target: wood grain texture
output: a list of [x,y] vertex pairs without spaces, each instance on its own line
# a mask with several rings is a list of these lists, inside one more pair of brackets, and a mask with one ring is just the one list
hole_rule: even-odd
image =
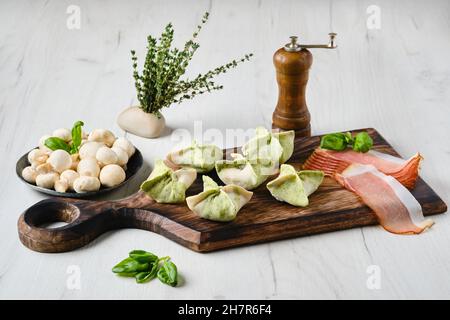
[[[169,129],[156,141],[127,136],[142,151],[145,161],[143,170],[136,179],[125,187],[97,200],[114,200],[133,194],[150,172],[153,159],[162,158],[177,146],[176,129],[185,129],[200,141],[203,132],[212,129],[223,133],[231,129],[249,130],[260,125],[270,128],[278,93],[272,57],[275,51],[286,43],[287,37],[296,33],[305,44],[323,40],[331,30],[339,33],[337,51],[315,50],[306,93],[313,135],[353,128],[376,127],[404,158],[419,152],[424,156],[420,175],[446,202],[450,203],[450,144],[448,139],[450,124],[450,67],[448,61],[450,25],[450,3],[446,0],[379,1],[329,0],[224,0],[110,0],[107,6],[101,1],[1,0],[0,5],[0,169],[0,232],[2,236],[0,260],[0,299],[326,299],[450,299],[450,226],[448,214],[432,216],[437,224],[420,236],[397,236],[384,231],[377,225],[278,241],[203,254],[191,251],[155,233],[133,229],[124,229],[105,234],[85,247],[68,253],[54,254],[35,253],[22,245],[17,236],[17,220],[22,210],[47,197],[28,188],[15,177],[14,164],[23,153],[35,146],[39,137],[59,127],[69,127],[78,119],[85,121],[87,129],[106,127],[121,135],[115,120],[122,108],[136,104],[129,49],[136,49],[138,56],[143,58],[147,34],[159,35],[168,21],[175,23],[175,43],[180,46],[188,39],[206,9],[212,14],[199,39],[201,45],[186,75],[192,77],[249,51],[255,54],[251,62],[242,65],[218,79],[224,90],[163,110]],[[113,277],[110,269],[132,249],[144,249],[173,258],[184,280],[182,285],[176,289],[156,283],[138,286],[134,281]],[[81,29],[68,30],[66,26],[67,9],[70,4],[79,5],[81,12]],[[367,24],[371,4],[380,8],[381,29],[368,29]],[[368,288],[367,283],[372,265],[380,268],[380,288]],[[223,149],[242,144],[244,140],[211,140]],[[67,286],[76,274],[79,270],[80,287]]]
[[297,52],[288,52],[283,48],[279,48],[274,55],[273,60],[276,71],[276,78],[278,86],[278,101],[272,116],[272,127],[287,130],[295,130],[298,137],[307,137],[311,136],[310,113],[307,106],[306,97],[306,88],[309,77],[309,71],[313,61],[313,57],[310,51],[303,49]]
[[[114,201],[86,201],[62,199],[56,198],[42,201],[26,210],[19,219],[18,226],[20,239],[24,245],[35,251],[48,252],[62,252],[74,250],[87,244],[106,231],[122,228],[137,228],[155,232],[197,252],[206,252],[269,241],[365,226],[377,223],[375,214],[353,193],[345,189],[328,176],[324,182],[314,194],[309,197],[310,203],[306,208],[297,207],[275,200],[267,189],[265,183],[253,191],[253,197],[240,211],[234,221],[227,223],[215,222],[200,218],[184,204],[169,205],[157,203],[141,191],[125,199]],[[424,215],[443,213],[448,209],[439,196],[420,178],[412,193],[423,207]],[[294,153],[288,163],[300,170],[305,160],[319,144],[320,136],[307,138],[299,137],[294,142]],[[374,141],[374,149],[397,156],[395,151],[375,129],[362,129],[368,132]],[[202,191],[202,180],[199,176],[188,190],[188,195],[197,194]],[[41,224],[63,220],[69,224],[63,227],[50,229],[40,228]],[[221,183],[216,174],[212,176],[217,182]]]

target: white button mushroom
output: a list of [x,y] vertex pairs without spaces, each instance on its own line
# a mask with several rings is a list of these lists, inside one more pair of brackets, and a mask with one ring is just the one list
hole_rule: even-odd
[[37,173],[35,169],[30,166],[26,167],[22,170],[22,176],[27,182],[32,183],[36,183],[36,178],[38,174]]
[[41,187],[49,189],[53,189],[56,181],[59,179],[59,174],[55,172],[49,172],[51,173],[42,174],[38,174],[36,178],[36,185]]
[[85,158],[80,161],[78,165],[77,170],[80,175],[81,176],[85,176],[98,177],[100,170],[100,168],[95,158]]
[[95,177],[85,176],[81,176],[75,180],[74,183],[74,189],[77,193],[81,193],[93,191],[98,191],[100,188],[100,183],[99,179]]
[[49,157],[47,161],[53,168],[56,171],[60,173],[65,170],[69,169],[70,168],[72,164],[72,160],[71,156],[67,151],[59,149],[52,152]]
[[28,159],[29,163],[35,167],[38,165],[46,162],[48,158],[48,154],[44,151],[40,149],[32,149],[28,154]]
[[81,159],[90,158],[94,158],[96,157],[96,153],[98,150],[100,148],[104,146],[105,146],[105,144],[101,142],[99,142],[92,141],[84,144],[83,145],[79,150],[79,156]]
[[50,163],[43,163],[45,164],[38,165],[35,169],[38,175],[42,174],[46,174],[49,173],[54,172],[54,170]]
[[73,170],[69,169],[70,170],[66,170],[60,174],[60,180],[63,180],[67,182],[70,189],[73,189],[73,184],[76,179],[80,176],[79,173]]
[[45,141],[52,136],[48,135],[43,135],[39,140],[39,149],[49,154],[53,151],[46,146],[45,145]]
[[121,183],[125,180],[126,176],[125,172],[120,166],[115,164],[110,164],[112,165],[107,165],[103,167],[100,173],[100,180],[101,184],[108,187],[112,187],[117,185]]
[[135,150],[135,148],[131,142],[125,138],[121,137],[117,139],[116,140],[113,145],[113,147],[117,147],[121,148],[125,151],[127,152],[129,158],[134,154]]
[[123,149],[119,147],[112,147],[111,150],[115,152],[118,158],[117,164],[121,166],[122,166],[126,165],[129,159],[127,152]]
[[96,157],[97,161],[99,161],[102,166],[110,164],[116,164],[118,161],[118,157],[116,153],[111,149],[105,146],[106,147],[102,147],[97,150]]
[[72,139],[71,131],[69,129],[65,128],[60,128],[55,130],[54,130],[52,134],[53,137],[57,137],[67,142],[71,141]]
[[90,133],[88,137],[88,141],[90,141],[103,142],[106,146],[111,147],[116,139],[114,135],[111,131],[104,129],[95,129]]
[[64,193],[65,192],[68,190],[69,186],[67,182],[67,181],[59,179],[55,181],[54,186],[55,191]]

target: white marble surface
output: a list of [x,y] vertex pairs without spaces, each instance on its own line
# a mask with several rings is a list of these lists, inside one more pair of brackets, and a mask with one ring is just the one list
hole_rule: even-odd
[[[70,126],[76,120],[83,119],[89,128],[108,127],[120,134],[114,118],[122,108],[136,103],[129,52],[133,47],[142,57],[147,33],[158,34],[168,20],[174,22],[178,46],[188,37],[205,10],[211,11],[210,20],[199,38],[201,46],[190,67],[190,75],[208,69],[247,52],[255,52],[254,60],[219,78],[226,89],[171,108],[164,112],[169,127],[194,129],[195,120],[202,120],[203,129],[251,128],[261,124],[269,127],[277,93],[271,57],[274,51],[286,42],[289,35],[298,34],[306,42],[324,42],[330,29],[338,33],[339,50],[335,51],[316,50],[308,88],[308,97],[314,134],[365,127],[376,127],[402,155],[408,156],[419,150],[425,158],[421,175],[446,202],[450,203],[450,66],[448,62],[450,23],[450,1],[284,1],[20,1],[0,1],[0,167],[2,171],[0,182],[0,298],[110,299],[239,298],[356,298],[369,299],[392,298],[450,298],[450,225],[447,214],[434,217],[436,224],[430,231],[418,236],[399,236],[388,233],[376,226],[281,241],[207,254],[195,253],[156,234],[139,230],[122,230],[108,233],[86,247],[65,254],[42,254],[27,250],[18,240],[16,223],[21,211],[46,196],[30,190],[17,179],[14,169],[17,158],[34,146],[39,137],[57,127]],[[116,278],[109,269],[133,248],[143,248],[162,255],[170,255],[179,267],[184,280],[179,288],[166,287],[157,281],[138,286],[132,279]],[[135,191],[150,169],[149,164],[157,157],[163,156],[174,144],[168,133],[158,140],[130,139],[143,151],[147,164],[137,182],[109,197],[118,198]],[[81,8],[81,29],[72,31],[66,27],[67,7],[73,3]],[[366,8],[374,3],[381,9],[381,29],[368,29]],[[381,273],[381,289],[367,288],[367,267],[378,265]],[[77,266],[81,272],[81,289],[71,289],[68,285],[70,266]]]

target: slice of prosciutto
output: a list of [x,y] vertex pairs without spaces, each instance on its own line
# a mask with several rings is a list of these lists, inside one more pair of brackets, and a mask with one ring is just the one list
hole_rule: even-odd
[[357,164],[372,165],[380,171],[395,178],[406,187],[410,189],[414,188],[418,175],[420,164],[422,158],[419,153],[406,160],[387,154],[372,150],[365,153],[356,152],[350,149],[342,151],[336,151],[317,148],[311,155],[304,164],[304,168],[310,170],[322,170],[328,175],[333,176],[337,173],[340,173],[344,170],[351,164]]
[[435,224],[432,220],[424,218],[421,206],[411,193],[396,179],[379,171],[372,165],[368,165],[352,164],[341,173],[335,175],[336,180],[347,189],[355,193],[362,199],[365,204],[373,210],[377,217],[379,222],[387,231],[397,234],[418,234]]

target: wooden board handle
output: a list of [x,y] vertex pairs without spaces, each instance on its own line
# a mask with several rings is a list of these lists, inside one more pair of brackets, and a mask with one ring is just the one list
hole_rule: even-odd
[[[159,232],[163,217],[149,210],[149,206],[155,201],[139,192],[127,198],[115,201],[92,201],[61,198],[53,198],[41,201],[27,209],[20,217],[18,223],[19,236],[22,243],[30,249],[41,252],[63,252],[76,249],[85,245],[106,231],[119,228],[137,228]],[[55,228],[47,228],[42,226],[53,222],[67,222],[66,226]]]

